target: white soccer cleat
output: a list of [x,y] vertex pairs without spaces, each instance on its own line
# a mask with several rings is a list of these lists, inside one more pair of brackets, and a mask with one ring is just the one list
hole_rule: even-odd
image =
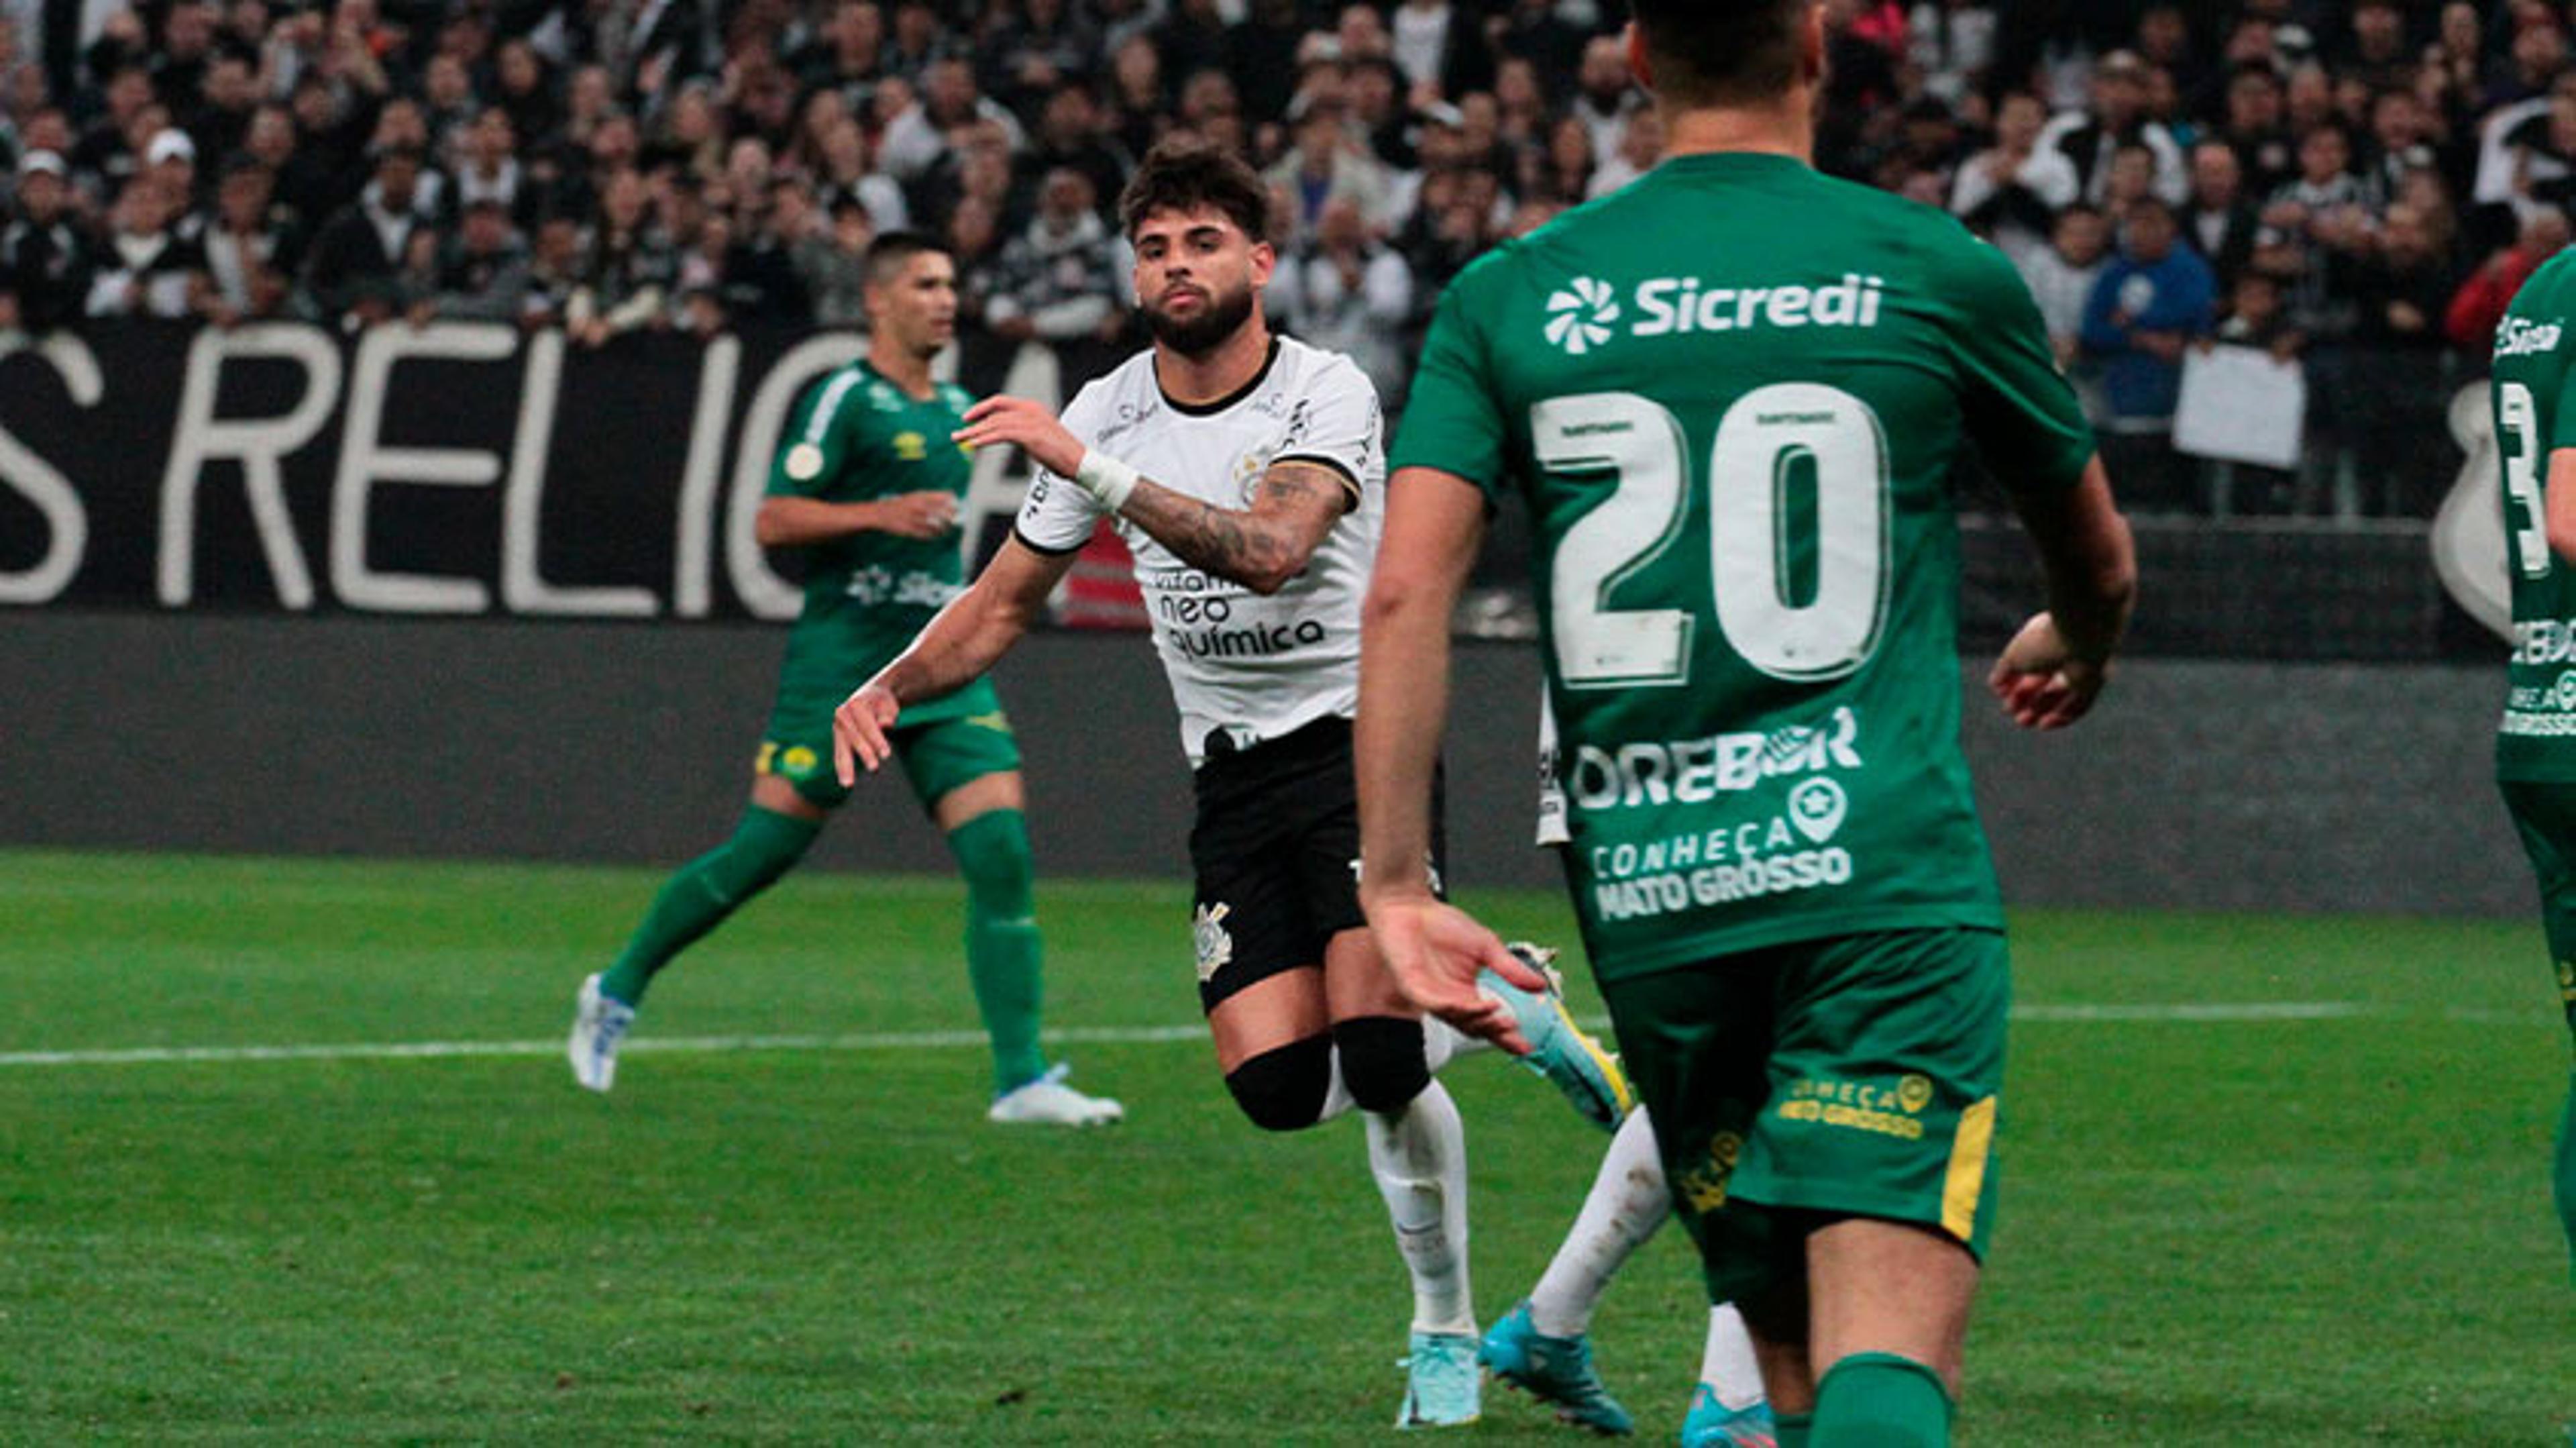
[[602,1094],[612,1089],[618,1046],[636,1018],[634,1008],[600,993],[598,973],[584,979],[578,994],[576,1018],[570,1031],[567,1054],[578,1085]]
[[1115,1124],[1123,1120],[1123,1107],[1115,1099],[1088,1096],[1064,1084],[1070,1066],[1060,1062],[1039,1077],[996,1097],[987,1112],[989,1121],[1006,1124],[1036,1124],[1081,1127]]

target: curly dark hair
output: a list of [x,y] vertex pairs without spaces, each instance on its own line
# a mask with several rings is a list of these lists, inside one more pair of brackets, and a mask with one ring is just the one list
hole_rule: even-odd
[[1121,223],[1131,240],[1142,221],[1154,213],[1212,207],[1227,216],[1255,243],[1267,242],[1269,198],[1266,186],[1247,162],[1232,152],[1193,137],[1174,135],[1157,142],[1144,158],[1118,200]]

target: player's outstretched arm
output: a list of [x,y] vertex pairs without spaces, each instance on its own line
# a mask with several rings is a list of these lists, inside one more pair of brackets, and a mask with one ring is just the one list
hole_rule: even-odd
[[970,683],[991,668],[1030,627],[1072,562],[1072,555],[1049,556],[1028,548],[1011,538],[968,589],[939,612],[906,649],[838,706],[834,718],[835,774],[845,786],[854,784],[859,767],[875,771],[892,752],[887,735],[904,705],[942,697]]
[[2136,566],[2131,533],[2112,496],[2106,472],[2096,457],[2075,489],[2017,496],[2017,508],[2039,554],[2045,575],[2048,609],[2030,619],[2005,648],[1988,682],[2014,721],[2026,728],[2052,729],[2071,724],[2087,713],[2107,681],[2109,665],[2131,613],[2136,588]]
[[1484,533],[1484,498],[1470,482],[1433,469],[1411,468],[1399,473],[1390,487],[1385,528],[1363,615],[1360,699],[1354,742],[1362,847],[1361,900],[1383,960],[1406,997],[1457,1027],[1521,1054],[1530,1048],[1501,1002],[1476,989],[1477,976],[1488,967],[1527,989],[1545,989],[1544,981],[1511,956],[1491,930],[1435,897],[1428,877],[1432,779],[1447,707],[1450,618]]
[[1146,479],[1124,463],[1089,449],[1041,405],[1020,398],[994,397],[972,407],[955,439],[975,447],[1004,443],[1020,446],[1037,464],[1085,489],[1108,511],[1133,523],[1190,565],[1268,596],[1300,574],[1333,526],[1352,504],[1354,494],[1342,475],[1321,464],[1294,458],[1274,463],[1265,473],[1247,510],[1218,507]]

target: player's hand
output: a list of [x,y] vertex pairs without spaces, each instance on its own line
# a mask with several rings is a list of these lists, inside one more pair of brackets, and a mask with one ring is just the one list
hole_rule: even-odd
[[2088,712],[2107,681],[2108,661],[2081,658],[2066,642],[2051,614],[2044,611],[2030,618],[2003,650],[1990,675],[1989,685],[2015,722],[2026,729],[2049,730],[2072,724]]
[[1487,1040],[1515,1055],[1525,1055],[1532,1048],[1506,1004],[1477,988],[1478,975],[1490,968],[1513,984],[1532,991],[1548,990],[1548,981],[1511,954],[1495,934],[1463,911],[1426,894],[1370,902],[1367,909],[1372,936],[1399,989],[1412,1003],[1467,1034]]
[[833,754],[836,777],[844,788],[855,786],[860,766],[873,773],[891,756],[890,732],[902,708],[891,692],[873,680],[853,693],[835,711],[833,721]]
[[998,444],[1018,445],[1037,464],[1060,476],[1071,477],[1081,465],[1087,447],[1067,430],[1049,410],[1033,400],[998,395],[978,402],[965,415],[966,426],[952,434],[952,440],[976,449]]
[[875,530],[915,540],[936,538],[956,528],[959,514],[957,499],[946,491],[924,490],[901,494],[880,500],[876,505]]

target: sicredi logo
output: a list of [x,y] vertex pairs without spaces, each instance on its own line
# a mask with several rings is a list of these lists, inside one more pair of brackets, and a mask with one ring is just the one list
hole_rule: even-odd
[[[1847,273],[1837,283],[1820,287],[1792,284],[1770,287],[1710,287],[1699,278],[1655,278],[1639,283],[1633,292],[1634,314],[1627,334],[1640,337],[1767,328],[1875,327],[1882,307],[1883,279]],[[1582,278],[1550,296],[1545,332],[1549,341],[1576,357],[1607,343],[1614,334],[1611,324],[1626,316],[1609,283],[1596,278]]]
[[2498,359],[2555,350],[2561,340],[2562,328],[2558,322],[2536,322],[2522,318],[2508,318],[2497,331],[2493,355]]
[[1579,278],[1567,289],[1553,293],[1546,306],[1550,315],[1544,330],[1548,340],[1575,357],[1607,342],[1613,334],[1609,324],[1620,319],[1621,311],[1609,283],[1597,278]]

